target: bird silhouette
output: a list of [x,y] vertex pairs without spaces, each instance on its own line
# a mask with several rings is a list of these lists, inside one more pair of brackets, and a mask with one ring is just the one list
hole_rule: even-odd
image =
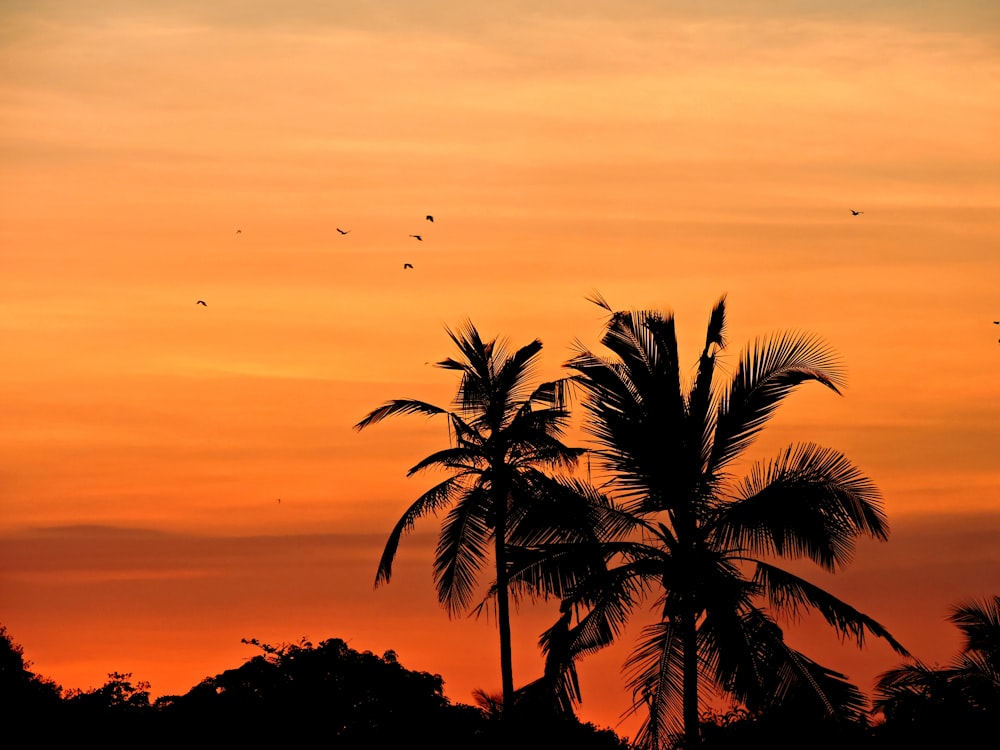
[[195,303],[198,305],[206,306],[207,308],[207,304],[206,302],[202,300],[199,300]]
[[338,227],[336,230],[339,234],[344,235],[345,235],[351,231],[352,230],[343,230]]
[[413,265],[409,263],[404,263],[403,268],[405,269],[403,270],[409,269],[413,269]]
[[863,211],[859,211],[851,209],[851,211],[852,215],[857,216],[864,213]]
[[426,220],[433,223],[434,222],[434,218],[432,215],[428,215],[424,218],[426,218]]
[[422,236],[420,235],[411,234],[409,236],[414,238],[418,240],[418,241],[422,241]]
[[241,234],[242,232],[242,230],[241,229],[237,229],[236,232],[236,234]]

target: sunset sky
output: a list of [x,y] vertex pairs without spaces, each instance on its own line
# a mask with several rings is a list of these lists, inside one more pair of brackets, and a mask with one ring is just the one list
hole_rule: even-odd
[[[151,682],[153,695],[176,693],[255,654],[240,637],[273,642],[339,637],[358,650],[396,650],[404,667],[441,673],[450,699],[470,703],[473,688],[500,689],[495,622],[449,619],[433,598],[430,563],[437,523],[430,517],[401,546],[400,566],[387,588],[371,587],[382,544],[400,514],[436,477],[405,478],[407,468],[448,441],[443,423],[401,417],[358,434],[351,426],[387,398],[411,397],[447,405],[457,385],[454,375],[429,365],[453,353],[444,329],[470,319],[485,336],[544,341],[542,377],[558,377],[576,339],[594,348],[605,317],[584,298],[597,289],[617,308],[655,307],[676,313],[681,347],[694,365],[713,303],[727,294],[730,371],[744,343],[787,328],[819,334],[841,355],[849,382],[842,398],[816,386],[793,395],[752,450],[762,459],[792,441],[814,441],[843,451],[880,486],[893,533],[889,543],[862,545],[854,567],[820,582],[881,622],[921,659],[943,663],[959,646],[946,612],[958,600],[1000,593],[1000,134],[1000,7],[992,0],[846,2],[623,0],[533,3],[94,0],[3,0],[0,11],[0,618],[38,672],[69,688],[97,687],[113,669]],[[873,676],[900,660],[877,641],[860,654],[807,622],[788,626],[789,640],[870,691]],[[639,622],[618,648],[582,662],[584,719],[611,727],[631,701],[619,671]],[[541,675],[536,636],[551,622],[552,605],[529,608],[515,620],[515,679],[520,685]]]

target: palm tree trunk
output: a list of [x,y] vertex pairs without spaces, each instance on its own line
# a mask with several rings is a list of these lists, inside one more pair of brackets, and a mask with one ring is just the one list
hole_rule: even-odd
[[514,698],[514,691],[508,582],[506,534],[506,499],[498,504],[497,513],[497,526],[495,536],[495,549],[497,592],[497,612],[500,642],[500,655],[504,717],[508,717],[513,710]]
[[683,653],[683,718],[685,742],[685,748],[697,748],[700,744],[700,735],[698,703],[698,665],[696,615],[690,608],[686,607],[681,616],[681,633]]

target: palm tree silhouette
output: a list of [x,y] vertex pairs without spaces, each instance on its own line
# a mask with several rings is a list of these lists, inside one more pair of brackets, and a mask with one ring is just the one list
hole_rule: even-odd
[[567,379],[557,380],[534,387],[530,384],[542,345],[537,339],[509,354],[506,340],[484,341],[469,321],[457,331],[446,329],[461,355],[438,362],[435,366],[458,372],[462,378],[451,410],[412,398],[387,401],[355,425],[359,431],[390,416],[406,414],[443,415],[448,423],[451,445],[422,459],[408,471],[408,477],[429,468],[449,470],[451,476],[423,493],[404,513],[389,535],[376,575],[376,586],[390,581],[393,561],[402,535],[412,530],[417,519],[450,506],[442,526],[434,560],[434,574],[439,600],[451,616],[468,609],[476,592],[476,579],[492,552],[496,575],[493,586],[499,631],[503,705],[514,706],[510,614],[509,552],[512,545],[527,546],[565,537],[567,525],[574,516],[572,493],[563,492],[547,471],[571,467],[584,450],[565,446],[560,438],[569,422]]
[[857,690],[845,689],[843,676],[821,667],[786,644],[775,616],[815,609],[843,636],[862,646],[866,633],[885,639],[901,655],[907,652],[880,624],[812,583],[766,560],[806,557],[830,572],[849,562],[859,535],[885,540],[889,532],[876,486],[838,452],[809,443],[790,446],[770,462],[753,465],[743,479],[733,476],[734,467],[785,397],[801,384],[814,381],[837,393],[842,378],[833,353],[815,337],[787,332],[756,342],[741,356],[725,392],[715,386],[719,354],[725,350],[725,296],[712,310],[705,346],[689,385],[682,382],[673,316],[656,311],[617,312],[597,294],[590,300],[612,312],[600,342],[612,356],[598,356],[580,344],[568,364],[584,394],[585,430],[597,441],[596,462],[608,479],[604,487],[631,522],[602,545],[607,567],[576,582],[565,595],[564,607],[582,610],[561,648],[569,655],[585,654],[607,645],[622,631],[636,604],[655,596],[659,621],[645,628],[625,665],[633,695],[633,709],[644,717],[638,736],[641,747],[664,747],[671,733],[683,729],[686,748],[698,745],[701,681],[754,709],[810,690],[829,712],[858,709]]
[[887,727],[897,734],[910,733],[917,738],[925,738],[942,733],[942,740],[955,741],[957,732],[967,732],[970,737],[981,734],[983,727],[990,726],[994,734],[999,729],[1000,705],[1000,595],[956,605],[948,619],[960,629],[963,635],[962,651],[945,667],[931,667],[918,659],[880,674],[876,685],[874,709],[884,715]]

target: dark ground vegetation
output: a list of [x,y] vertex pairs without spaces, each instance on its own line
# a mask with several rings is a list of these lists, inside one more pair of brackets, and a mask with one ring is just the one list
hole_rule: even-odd
[[33,673],[20,648],[3,629],[0,641],[0,705],[5,716],[31,728],[32,743],[42,747],[77,746],[134,741],[145,747],[219,748],[237,746],[328,747],[341,749],[427,747],[437,750],[521,748],[571,746],[585,750],[625,750],[627,744],[612,731],[524,706],[506,722],[494,707],[452,703],[444,694],[444,681],[439,675],[405,669],[391,650],[381,656],[352,649],[341,639],[329,639],[315,645],[306,641],[275,646],[249,640],[260,652],[239,666],[201,681],[185,694],[150,700],[149,683],[134,681],[130,673],[112,672],[103,687],[87,690],[67,690]]
[[[33,672],[20,647],[0,625],[0,710],[9,727],[28,727],[32,744],[41,747],[66,747],[139,741],[144,747],[200,747],[256,746],[356,748],[430,747],[440,750],[467,748],[487,750],[572,747],[576,750],[628,750],[629,744],[613,732],[537,706],[525,696],[505,722],[501,700],[482,692],[478,706],[452,703],[444,696],[442,676],[405,669],[391,650],[381,656],[351,649],[340,639],[273,646],[250,640],[259,652],[239,666],[203,680],[185,694],[150,700],[150,685],[126,673],[112,672],[102,687],[86,690],[67,690]],[[993,640],[1000,624],[1000,596],[956,608],[952,618],[968,637],[964,648],[951,664],[934,668],[914,661],[885,672],[875,690],[875,714],[856,720],[833,719],[790,701],[754,713],[741,709],[702,715],[701,747],[711,750],[738,747],[837,749],[985,747],[1000,734],[1000,677]],[[671,743],[678,750],[685,746],[682,735]]]

